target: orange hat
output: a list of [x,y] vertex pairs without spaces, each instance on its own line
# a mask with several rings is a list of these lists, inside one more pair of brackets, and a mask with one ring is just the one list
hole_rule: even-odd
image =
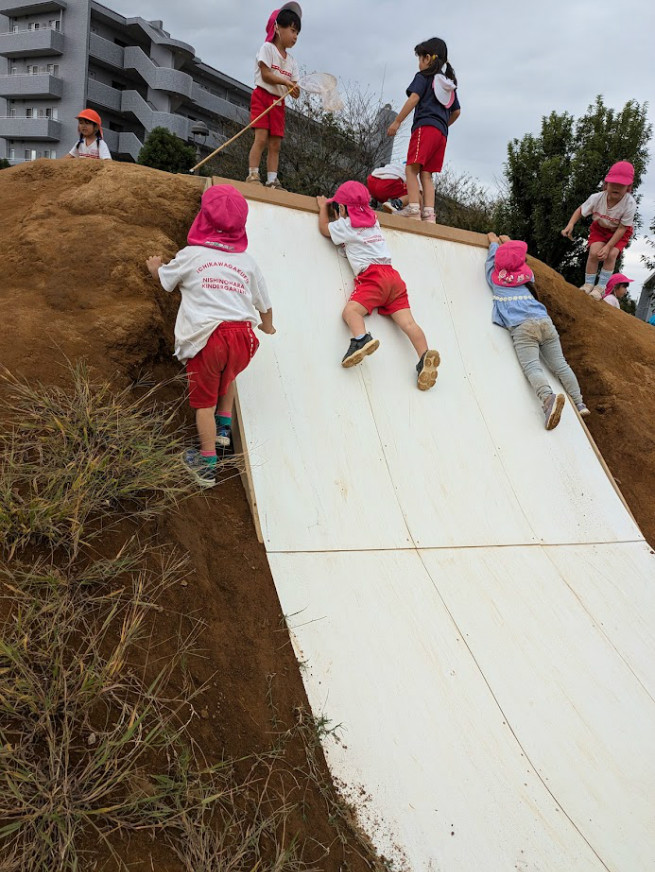
[[102,123],[100,115],[94,110],[90,109],[85,109],[76,116],[77,120],[84,119],[90,121],[98,126],[101,136],[103,135],[102,128]]

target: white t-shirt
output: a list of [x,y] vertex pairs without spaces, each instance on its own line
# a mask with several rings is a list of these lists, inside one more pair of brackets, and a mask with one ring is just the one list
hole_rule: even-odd
[[256,57],[255,68],[255,85],[278,97],[284,96],[289,90],[282,85],[270,85],[263,80],[259,63],[263,62],[273,72],[289,80],[289,84],[299,81],[299,68],[297,63],[288,51],[285,58],[271,41],[262,45]]
[[337,245],[342,246],[346,256],[356,276],[372,264],[391,264],[391,256],[378,221],[372,227],[358,228],[352,228],[350,218],[340,218],[329,223],[328,228],[332,241]]
[[88,147],[83,139],[78,148],[75,145],[68,153],[73,157],[96,159],[112,160],[110,152],[104,140],[98,141],[94,140]]
[[616,308],[620,309],[620,304],[618,298],[612,293],[603,298],[605,302]]
[[369,174],[375,178],[386,179],[399,179],[406,182],[406,168],[405,164],[388,164],[374,170]]
[[592,214],[593,220],[606,229],[615,230],[620,224],[630,228],[633,224],[637,205],[633,196],[627,192],[615,206],[608,208],[607,192],[603,191],[591,195],[581,207],[582,215],[586,217]]
[[171,293],[179,283],[182,298],[175,326],[175,356],[183,363],[200,352],[217,326],[224,321],[249,321],[254,324],[259,322],[255,310],[266,312],[272,307],[263,275],[252,257],[248,253],[229,253],[203,246],[187,246],[178,252],[173,260],[159,269],[159,278],[163,289]]

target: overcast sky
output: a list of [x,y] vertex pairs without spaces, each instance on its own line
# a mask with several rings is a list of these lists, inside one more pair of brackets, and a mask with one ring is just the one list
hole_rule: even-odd
[[[508,141],[539,130],[542,117],[554,110],[579,117],[600,93],[607,106],[620,110],[629,99],[651,103],[648,114],[655,128],[655,4],[650,0],[549,0],[540,3],[529,0],[456,0],[447,4],[426,0],[303,0],[303,28],[293,54],[306,71],[330,72],[399,109],[405,98],[405,89],[418,69],[412,47],[430,36],[441,36],[448,44],[450,60],[457,72],[462,113],[449,135],[446,163],[453,171],[469,173],[493,191],[502,177]],[[202,61],[251,86],[255,54],[264,39],[264,26],[275,5],[269,0],[103,0],[122,15],[162,20],[172,37],[191,43]],[[623,270],[635,280],[636,298],[647,273],[639,259],[646,249],[644,237],[655,214],[655,141],[651,141],[649,170],[642,186],[640,239],[627,252]]]

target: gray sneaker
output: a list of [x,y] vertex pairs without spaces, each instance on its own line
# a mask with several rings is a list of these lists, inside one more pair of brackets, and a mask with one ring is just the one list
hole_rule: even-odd
[[376,351],[379,346],[379,341],[372,338],[371,334],[367,333],[360,339],[351,339],[349,348],[342,360],[342,366],[348,368],[361,363],[364,357]]
[[582,418],[587,417],[591,415],[591,412],[584,402],[576,404],[577,410]]
[[553,430],[559,423],[565,401],[564,395],[560,394],[550,394],[543,404],[545,420],[545,430]]

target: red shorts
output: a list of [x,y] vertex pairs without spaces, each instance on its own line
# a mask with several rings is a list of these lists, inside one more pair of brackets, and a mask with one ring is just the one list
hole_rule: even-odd
[[357,302],[365,308],[369,315],[376,307],[380,315],[390,315],[400,310],[410,308],[406,286],[400,275],[391,265],[381,264],[372,264],[355,277],[355,287],[349,301]]
[[423,172],[440,172],[443,165],[447,140],[442,131],[435,127],[426,125],[417,128],[412,132],[408,149],[407,164],[419,164]]
[[[597,242],[607,243],[612,237],[615,231],[610,228],[605,228],[601,226],[594,220],[590,227],[590,231],[587,245],[588,247]],[[628,227],[621,238],[612,246],[620,251],[624,249],[632,236],[633,228]]]
[[[283,100],[259,120],[252,124],[253,128],[260,128],[267,129],[271,136],[283,137],[285,128],[285,105]],[[251,122],[255,119],[278,99],[278,97],[258,86],[253,90],[251,97],[250,114]]]
[[224,396],[235,377],[246,368],[259,346],[259,341],[253,333],[251,322],[222,322],[213,332],[203,349],[186,363],[186,371],[189,383],[189,401],[192,409],[216,407],[219,396]]
[[407,193],[407,188],[405,182],[398,178],[388,179],[381,179],[369,174],[366,185],[372,197],[380,203],[385,202],[390,199],[404,197]]

